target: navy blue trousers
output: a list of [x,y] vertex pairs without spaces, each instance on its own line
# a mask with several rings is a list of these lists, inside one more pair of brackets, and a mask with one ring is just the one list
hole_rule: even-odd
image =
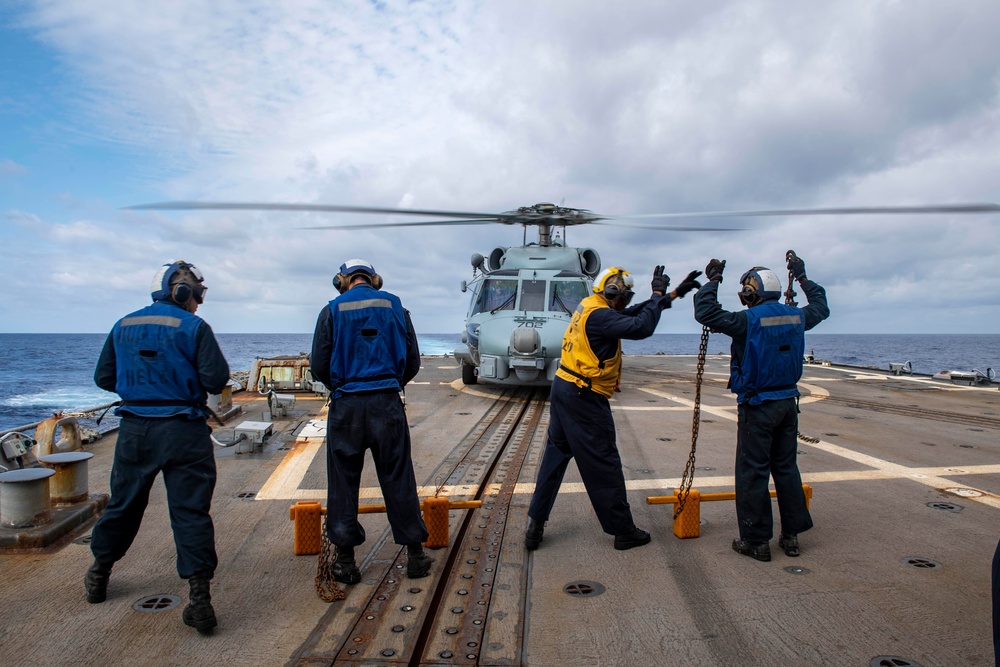
[[993,558],[992,567],[992,598],[993,612],[992,616],[993,624],[993,639],[996,667],[1000,667],[1000,543],[999,541]]
[[779,508],[782,533],[796,535],[814,526],[807,507],[797,462],[797,407],[795,398],[764,402],[756,406],[741,404],[738,408],[738,436],[735,468],[736,488],[736,506],[740,537],[751,542],[767,541],[773,537],[773,519],[768,485],[769,477],[773,477]]
[[550,418],[546,444],[528,514],[536,521],[543,522],[548,519],[569,462],[574,458],[592,505],[605,533],[616,535],[627,534],[635,527],[627,496],[620,455],[617,448],[615,427],[608,398],[556,377],[550,391]]
[[359,490],[366,449],[370,449],[383,495],[394,540],[398,544],[417,544],[427,540],[428,533],[422,517],[412,464],[410,436],[402,403],[395,390],[344,394],[331,402],[328,415],[327,468],[328,483],[327,506],[327,529],[330,542],[338,546],[355,546],[365,542],[366,534],[358,519]]
[[146,418],[124,415],[120,423],[111,478],[111,496],[108,507],[93,529],[91,547],[94,557],[101,563],[112,564],[123,558],[136,537],[148,502],[150,490],[157,475],[162,472],[167,494],[170,521],[177,553],[177,571],[181,578],[187,579],[196,575],[212,578],[218,562],[210,507],[216,481],[216,466],[210,430],[204,419],[191,420],[184,417],[162,418]]

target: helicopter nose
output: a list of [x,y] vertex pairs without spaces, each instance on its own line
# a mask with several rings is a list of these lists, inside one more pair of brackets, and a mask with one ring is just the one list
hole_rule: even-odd
[[510,345],[513,352],[519,355],[528,356],[535,356],[541,351],[541,338],[536,328],[518,327],[512,331]]

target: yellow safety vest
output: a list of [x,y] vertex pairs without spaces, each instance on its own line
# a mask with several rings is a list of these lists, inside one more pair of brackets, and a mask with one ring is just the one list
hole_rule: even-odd
[[595,392],[608,397],[612,397],[615,386],[619,383],[621,374],[621,342],[618,342],[616,354],[611,359],[599,360],[591,348],[586,332],[586,324],[591,314],[597,309],[610,307],[605,299],[598,295],[593,295],[582,300],[574,313],[563,340],[561,362],[555,375],[582,388],[588,388]]

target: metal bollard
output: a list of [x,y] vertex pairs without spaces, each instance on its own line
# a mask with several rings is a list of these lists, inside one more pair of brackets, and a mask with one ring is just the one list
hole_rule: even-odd
[[52,505],[68,505],[78,503],[87,499],[89,495],[88,480],[88,460],[95,455],[89,452],[76,451],[51,454],[40,457],[40,461],[48,468],[52,469],[55,473],[50,482],[50,498]]
[[42,468],[30,468],[0,473],[0,528],[27,528],[44,524],[50,520],[51,512],[49,490],[49,478],[56,474],[53,470]]

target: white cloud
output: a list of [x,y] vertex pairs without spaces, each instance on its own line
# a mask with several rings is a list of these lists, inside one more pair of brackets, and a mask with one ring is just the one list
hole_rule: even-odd
[[[42,0],[32,4],[27,23],[57,55],[79,91],[75,131],[148,157],[140,170],[149,198],[315,202],[494,212],[547,200],[613,214],[996,200],[1000,161],[1000,57],[991,28],[1000,23],[1000,5],[982,0],[946,6],[936,2],[817,2],[589,3],[328,2],[260,3],[182,1],[158,5],[132,0]],[[371,231],[306,231],[298,227],[359,221],[359,216],[224,212],[170,213],[87,210],[86,220],[45,221],[48,262],[66,266],[23,283],[24,289],[71,300],[81,330],[102,330],[118,311],[142,302],[149,279],[160,263],[181,257],[202,267],[211,291],[202,312],[218,331],[311,331],[315,314],[332,293],[329,279],[345,257],[369,258],[410,308],[421,332],[459,331],[467,300],[457,283],[471,277],[470,254],[520,242],[521,230],[497,226]],[[685,234],[602,227],[570,229],[569,242],[598,249],[606,263],[625,264],[639,276],[663,262],[675,281],[713,256],[730,260],[725,293],[749,265],[779,266],[789,246],[806,258],[811,276],[828,288],[834,315],[824,326],[828,331],[997,331],[1000,249],[997,215],[703,220],[705,226],[747,225],[741,233]],[[104,299],[81,299],[67,276],[111,267]],[[696,331],[687,303],[664,316],[667,331]],[[39,316],[39,327],[64,330],[66,320]],[[38,297],[16,304],[30,311]]]

